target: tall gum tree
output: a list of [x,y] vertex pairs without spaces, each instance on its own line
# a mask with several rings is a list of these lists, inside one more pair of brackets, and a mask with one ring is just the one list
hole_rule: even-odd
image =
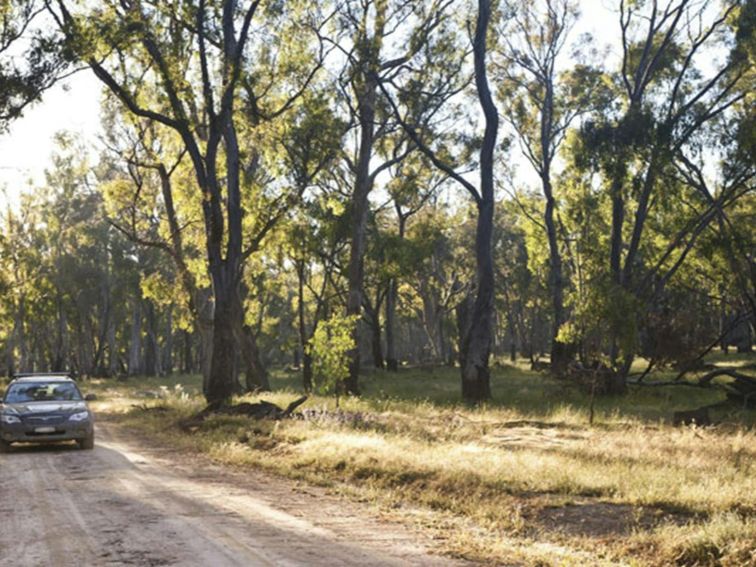
[[[214,301],[212,362],[205,396],[210,403],[222,402],[237,392],[236,365],[237,345],[242,345],[242,354],[246,354],[249,336],[244,333],[243,293],[242,278],[246,259],[258,250],[262,240],[283,212],[264,222],[254,238],[245,239],[245,212],[251,203],[243,203],[243,178],[249,165],[239,137],[246,108],[239,103],[241,88],[257,80],[277,92],[291,88],[295,99],[313,76],[306,73],[296,87],[284,79],[267,84],[268,75],[254,73],[254,57],[263,57],[278,32],[292,34],[289,26],[279,26],[281,13],[291,14],[302,8],[298,3],[270,6],[258,0],[243,3],[235,0],[201,1],[196,3],[154,2],[143,0],[112,0],[91,8],[88,4],[59,0],[48,4],[48,9],[66,40],[67,47],[84,62],[129,111],[142,118],[152,120],[174,131],[181,140],[194,171],[198,197],[201,201],[205,234],[205,245]],[[160,95],[149,100],[139,95],[141,83],[149,83]],[[267,116],[274,116],[285,112],[291,103],[285,97],[276,109],[265,109]],[[255,107],[257,94],[254,89],[244,105]],[[259,388],[267,388],[267,376],[257,376]],[[260,20],[259,26],[253,26],[253,20]]]
[[[202,215],[198,202],[181,189],[191,184],[191,174],[184,158],[185,152],[176,137],[153,121],[141,118],[121,108],[117,101],[112,97],[103,105],[106,152],[103,156],[103,162],[109,164],[108,171],[103,172],[103,187],[108,222],[137,246],[158,250],[170,258],[180,291],[171,290],[171,300],[175,306],[188,312],[191,327],[199,337],[199,365],[205,388],[208,384],[212,351],[213,315],[211,291],[204,263],[196,261],[201,256],[202,236],[195,220]],[[182,320],[180,310],[177,319]]]
[[[590,109],[593,99],[600,95],[602,74],[583,63],[580,56],[587,46],[585,39],[571,45],[568,37],[579,16],[577,2],[570,0],[545,0],[534,3],[512,3],[505,8],[509,17],[499,31],[498,56],[494,74],[499,81],[499,95],[503,105],[503,114],[514,133],[524,156],[538,176],[544,201],[543,224],[547,239],[549,255],[549,284],[552,306],[551,346],[550,359],[552,371],[557,374],[563,374],[572,356],[572,347],[559,338],[559,331],[568,318],[565,305],[565,292],[569,282],[562,251],[564,245],[559,236],[557,213],[558,201],[555,183],[555,160],[572,123]],[[575,63],[569,70],[560,69],[562,54],[570,46]]]
[[[349,212],[351,220],[350,251],[347,269],[348,288],[346,308],[346,316],[361,315],[363,304],[364,260],[367,238],[367,222],[370,205],[369,198],[377,177],[383,172],[406,157],[413,148],[400,140],[379,163],[375,163],[377,143],[395,128],[385,111],[385,104],[380,101],[380,83],[392,80],[404,71],[405,65],[426,46],[430,35],[445,19],[452,0],[435,0],[414,3],[401,0],[347,0],[337,5],[335,37],[329,41],[337,46],[344,63],[339,82],[343,85],[343,98],[355,128],[354,133],[356,140],[354,156],[345,158],[354,182]],[[349,375],[343,386],[346,393],[359,394],[360,345],[358,329],[355,324],[353,335],[355,347],[350,351]]]
[[[740,86],[748,69],[748,60],[734,36],[742,29],[747,2],[729,1],[718,5],[690,0],[675,2],[620,2],[619,13],[619,39],[622,56],[616,79],[615,111],[607,110],[584,125],[582,130],[583,158],[599,172],[607,192],[611,210],[605,278],[611,320],[609,358],[616,371],[607,387],[607,391],[620,392],[626,390],[626,379],[638,346],[637,320],[654,296],[652,281],[664,285],[686,259],[700,235],[715,217],[713,210],[731,201],[739,192],[735,187],[719,195],[717,201],[697,210],[655,259],[648,226],[656,207],[675,194],[671,188],[698,193],[694,183],[669,184],[671,170],[686,166],[686,154],[696,150],[701,140],[717,121],[730,114],[746,96]],[[687,196],[680,195],[679,203],[685,205]]]
[[[472,41],[473,67],[475,91],[483,119],[484,129],[479,145],[478,164],[479,183],[477,187],[458,171],[448,157],[448,152],[434,150],[412,116],[402,112],[384,86],[383,91],[389,99],[394,114],[412,141],[428,158],[438,168],[460,184],[474,200],[477,210],[477,220],[474,252],[476,268],[474,296],[459,304],[457,311],[459,334],[459,354],[461,370],[462,397],[466,402],[479,403],[491,398],[489,361],[492,343],[494,308],[493,225],[495,204],[494,165],[494,155],[499,125],[499,115],[490,90],[487,71],[488,37],[492,14],[492,2],[488,0],[478,0],[476,19]],[[445,100],[436,100],[443,107]],[[447,65],[447,69],[453,69],[454,65]]]
[[[386,369],[397,373],[399,365],[396,346],[395,333],[399,283],[402,276],[406,277],[407,272],[416,269],[417,265],[410,265],[411,255],[407,254],[407,244],[406,239],[408,224],[411,218],[423,209],[428,201],[437,194],[438,189],[446,179],[445,175],[436,169],[418,152],[390,169],[391,179],[387,186],[391,199],[397,222],[395,239],[391,240],[386,251],[389,277],[386,290],[385,307]],[[440,355],[439,340],[431,340],[436,355]],[[430,337],[436,336],[432,331]],[[443,360],[443,356],[438,357]]]

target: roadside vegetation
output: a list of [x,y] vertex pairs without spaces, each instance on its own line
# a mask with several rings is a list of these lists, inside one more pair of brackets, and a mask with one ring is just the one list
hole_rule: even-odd
[[[428,525],[446,552],[490,563],[754,565],[756,479],[754,422],[756,310],[756,0],[585,1],[573,0],[248,0],[158,1],[0,0],[0,133],[18,119],[58,81],[90,72],[101,88],[101,140],[60,132],[42,183],[11,189],[0,224],[0,373],[69,370],[99,392],[98,414],[163,445],[332,487],[410,521]],[[305,392],[315,393],[286,420],[268,421],[228,414],[262,398],[284,407]]]
[[[756,412],[730,404],[712,408],[712,427],[672,427],[671,412],[721,402],[724,396],[716,390],[680,387],[633,388],[627,396],[596,399],[593,426],[589,425],[591,396],[562,381],[525,369],[523,364],[498,366],[492,376],[493,402],[475,410],[457,402],[457,370],[442,367],[402,369],[397,373],[375,372],[364,375],[364,394],[359,398],[342,398],[337,409],[334,397],[312,396],[291,420],[261,421],[239,416],[212,416],[188,432],[177,425],[204,407],[199,376],[94,381],[90,386],[101,398],[94,406],[102,420],[118,423],[159,444],[202,454],[227,465],[256,468],[332,488],[355,499],[371,501],[391,516],[427,527],[443,552],[487,563],[558,564],[709,565],[747,565],[756,563]],[[237,401],[265,400],[284,406],[299,396],[298,373],[277,370],[270,377],[274,391],[260,396],[247,395]]]

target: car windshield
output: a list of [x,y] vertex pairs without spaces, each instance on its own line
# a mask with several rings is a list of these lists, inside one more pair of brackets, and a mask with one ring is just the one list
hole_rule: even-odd
[[10,385],[6,394],[5,403],[17,403],[47,401],[78,401],[82,400],[81,396],[75,384],[71,383],[59,382],[54,383],[48,382],[24,382]]

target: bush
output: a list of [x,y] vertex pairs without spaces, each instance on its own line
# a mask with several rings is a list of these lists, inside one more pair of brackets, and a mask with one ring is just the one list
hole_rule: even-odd
[[335,394],[338,400],[342,384],[349,374],[349,352],[357,346],[352,335],[359,316],[345,316],[335,315],[319,325],[308,345],[309,352],[313,360],[313,374],[316,390],[323,394]]

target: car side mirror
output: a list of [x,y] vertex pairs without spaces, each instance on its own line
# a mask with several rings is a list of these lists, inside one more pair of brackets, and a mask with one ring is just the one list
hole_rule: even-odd
[[96,394],[87,394],[84,398],[86,402],[92,401],[96,401],[97,399],[97,398]]

